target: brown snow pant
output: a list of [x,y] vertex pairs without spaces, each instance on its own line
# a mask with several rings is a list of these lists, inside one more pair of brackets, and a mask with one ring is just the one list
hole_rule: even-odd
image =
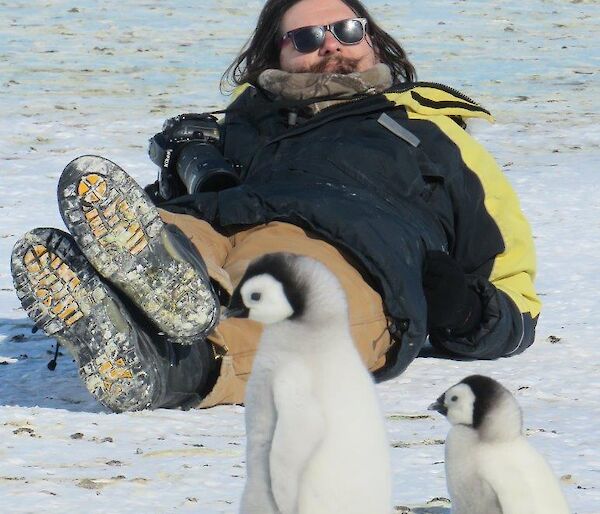
[[[241,231],[230,237],[225,237],[213,229],[208,223],[189,215],[176,214],[161,210],[160,215],[165,222],[177,225],[190,239],[200,252],[207,266],[210,277],[230,294],[241,279],[249,263],[257,257],[274,252],[288,252],[312,257],[323,263],[336,275],[347,295],[351,330],[359,352],[369,370],[375,371],[385,364],[385,355],[391,345],[391,339],[387,327],[381,297],[365,281],[360,274],[336,248],[296,226],[281,222],[274,222]],[[224,319],[209,337],[214,346],[217,357],[222,359],[220,374],[212,390],[200,404],[201,408],[222,404],[243,403],[245,387],[250,372],[262,329],[260,324],[250,319]]]

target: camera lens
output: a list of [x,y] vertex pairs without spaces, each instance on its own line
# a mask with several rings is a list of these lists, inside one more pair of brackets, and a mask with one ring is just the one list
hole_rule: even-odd
[[185,186],[189,194],[211,191],[219,191],[239,184],[239,179],[232,166],[220,153],[214,145],[198,141],[187,143],[179,154],[176,167],[178,175]]

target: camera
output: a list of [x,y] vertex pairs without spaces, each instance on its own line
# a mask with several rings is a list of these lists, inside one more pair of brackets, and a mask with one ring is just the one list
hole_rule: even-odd
[[219,149],[221,142],[221,130],[216,118],[208,114],[182,114],[166,121],[161,132],[150,138],[148,151],[150,159],[159,167],[158,188],[160,196],[166,200],[182,194],[193,194],[210,191],[218,191],[239,185],[240,181],[234,165],[225,159]]

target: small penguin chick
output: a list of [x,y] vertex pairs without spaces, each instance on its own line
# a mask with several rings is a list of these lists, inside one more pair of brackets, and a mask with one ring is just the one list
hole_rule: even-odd
[[465,378],[442,394],[435,402],[429,406],[429,410],[435,410],[446,416],[451,425],[465,425],[477,430],[481,439],[504,440],[512,439],[522,434],[522,415],[520,407],[510,392],[499,383],[491,378],[481,375],[472,375]]
[[522,412],[513,395],[497,381],[483,375],[471,375],[449,388],[429,408],[445,415],[452,426],[445,443],[445,463],[447,487],[452,503],[452,514],[569,514],[569,508],[562,492],[560,484],[546,461],[528,441],[522,433]]

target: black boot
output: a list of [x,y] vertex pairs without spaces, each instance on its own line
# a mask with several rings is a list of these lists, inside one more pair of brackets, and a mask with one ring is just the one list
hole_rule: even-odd
[[183,345],[167,341],[154,345],[160,348],[161,359],[164,359],[166,378],[164,394],[155,407],[170,408],[185,408],[197,406],[205,395],[210,392],[217,378],[219,370],[219,362],[216,358],[211,344],[205,341],[199,341],[193,345]]
[[58,187],[59,208],[65,224],[82,252],[99,275],[122,291],[161,331],[183,343],[191,344],[207,335],[218,321],[219,307],[218,299],[212,288],[204,262],[196,249],[177,227],[164,224],[155,206],[145,192],[129,175],[113,162],[98,156],[83,156],[72,161],[62,173]]
[[152,323],[135,321],[143,318],[133,315],[118,294],[100,278],[81,252],[70,235],[55,229],[34,229],[18,241],[13,251],[11,264],[15,288],[25,310],[38,326],[68,349],[79,367],[79,373],[90,393],[103,404],[115,412],[182,406],[198,401],[210,388],[215,379],[216,363],[210,343],[198,338],[193,346],[176,344],[159,335]]

